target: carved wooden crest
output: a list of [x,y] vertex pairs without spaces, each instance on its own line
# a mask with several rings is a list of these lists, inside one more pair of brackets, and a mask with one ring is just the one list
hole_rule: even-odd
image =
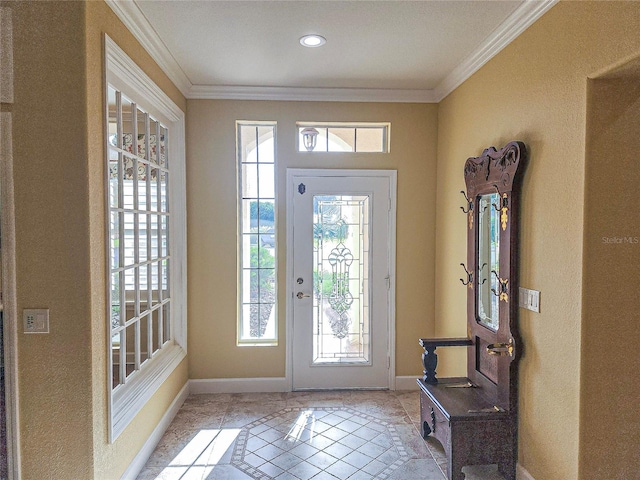
[[467,194],[470,198],[477,193],[480,187],[486,185],[492,185],[498,188],[499,192],[512,190],[515,174],[519,167],[526,157],[526,146],[521,142],[514,141],[509,143],[501,149],[497,150],[493,147],[485,149],[480,157],[472,157],[466,160],[464,171],[464,176],[467,187]]

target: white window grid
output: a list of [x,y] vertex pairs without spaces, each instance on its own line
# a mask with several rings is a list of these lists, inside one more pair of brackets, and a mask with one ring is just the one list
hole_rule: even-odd
[[[237,121],[238,163],[238,186],[239,250],[238,341],[238,345],[277,345],[277,309],[276,202],[275,170],[276,166],[276,124],[272,122],[247,122]],[[266,205],[270,205],[273,213],[272,221],[264,221],[261,211]],[[267,284],[268,296],[260,288]],[[251,289],[257,282],[257,293]],[[252,214],[251,203],[255,204]],[[269,260],[265,266],[265,257]]]
[[109,190],[110,286],[112,361],[112,385],[115,390],[128,382],[156,352],[171,340],[171,324],[169,280],[170,274],[169,228],[170,218],[168,195],[169,169],[168,146],[169,130],[116,89],[109,85],[109,100],[115,100],[115,111],[109,114],[109,132],[107,144],[109,155]]

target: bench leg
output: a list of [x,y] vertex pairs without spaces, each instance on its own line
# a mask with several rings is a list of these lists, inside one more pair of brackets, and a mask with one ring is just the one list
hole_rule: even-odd
[[452,462],[448,462],[448,474],[449,480],[463,480],[465,479],[465,475],[462,471],[463,464],[453,465]]
[[462,472],[462,468],[465,464],[460,455],[455,455],[452,448],[448,448],[447,455],[447,475],[449,480],[464,480],[465,476],[466,475]]

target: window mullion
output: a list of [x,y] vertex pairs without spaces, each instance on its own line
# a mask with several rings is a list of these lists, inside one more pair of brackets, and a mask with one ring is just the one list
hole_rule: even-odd
[[[118,332],[119,340],[118,357],[119,383],[125,382],[126,376],[126,338],[124,326],[126,315],[126,299],[125,276],[123,271],[118,271],[120,304],[119,321],[120,328]],[[123,128],[122,97],[120,91],[116,91],[116,127],[117,135],[116,144],[119,149],[122,149],[123,143]],[[124,211],[119,211],[118,220],[118,268],[124,267],[124,255],[125,249],[124,240]],[[122,208],[124,205],[124,161],[122,152],[118,151],[118,207]],[[111,349],[111,356],[113,359],[113,352]]]
[[138,157],[139,149],[138,144],[139,140],[138,133],[138,106],[133,101],[131,105],[132,115],[132,128],[133,134],[132,145],[134,157],[133,158],[133,181],[134,213],[134,282],[134,316],[132,320],[134,336],[133,342],[134,366],[135,371],[139,370],[140,366],[140,350],[139,346],[140,334],[139,330],[140,310],[140,221],[139,183],[139,162]]
[[[163,217],[161,213],[162,197],[161,184],[162,186],[162,178],[164,174],[164,165],[161,166],[161,162],[160,158],[161,152],[161,138],[160,140],[161,131],[160,122],[156,122],[155,126],[156,144],[156,160],[159,166],[158,173],[156,180],[156,223],[157,221],[156,230],[158,258],[164,257],[162,250],[162,221]],[[162,305],[162,299],[163,295],[162,288],[162,261],[156,262],[157,270],[157,301],[158,305]],[[162,308],[159,308],[157,314],[159,319],[160,317]],[[161,345],[161,337],[158,337],[158,344]],[[158,331],[156,331],[156,335],[158,335]]]
[[152,334],[153,330],[152,319],[153,293],[153,282],[152,275],[153,271],[151,259],[152,259],[152,223],[151,216],[152,206],[151,199],[152,195],[151,188],[152,183],[151,178],[151,156],[150,119],[148,114],[145,114],[145,155],[147,162],[146,169],[146,197],[147,213],[146,218],[147,224],[146,229],[147,251],[147,261],[146,265],[147,277],[147,304],[146,309],[147,313],[146,322],[147,328],[145,341],[147,354],[145,358],[150,358],[152,353]]
[[256,225],[257,235],[256,233],[257,243],[257,264],[254,270],[258,278],[257,285],[258,328],[260,331],[261,325],[261,317],[260,306],[261,292],[260,271],[261,259],[260,244],[261,240],[260,231],[260,171],[259,166],[260,162],[259,133],[259,128],[255,127],[256,135],[256,173],[257,177],[256,192],[256,196],[255,201],[257,205],[256,209],[257,213]]
[[[158,319],[156,323],[157,329],[156,333],[158,345],[162,345],[162,340],[163,310],[162,306],[164,294],[163,289],[163,278],[165,266],[164,264],[165,260],[158,261],[158,286],[157,290],[158,294],[158,303],[160,306],[157,313],[157,317]],[[160,257],[164,258],[164,252],[162,252],[162,242],[163,240],[162,227],[164,215],[159,215],[158,218],[159,223],[158,228],[158,248],[160,253]]]

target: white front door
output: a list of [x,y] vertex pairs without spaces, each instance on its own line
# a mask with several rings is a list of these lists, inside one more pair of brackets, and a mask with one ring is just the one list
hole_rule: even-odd
[[395,219],[396,171],[334,170],[310,170],[288,169],[288,238],[293,251],[288,256],[289,329],[292,383],[293,389],[390,388],[391,344],[393,329],[393,246]]

